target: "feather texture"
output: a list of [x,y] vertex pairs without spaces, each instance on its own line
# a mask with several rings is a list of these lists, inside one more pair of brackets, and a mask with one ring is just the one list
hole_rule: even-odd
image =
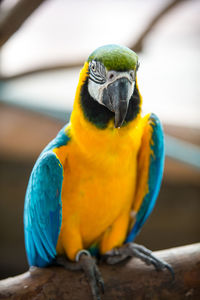
[[[137,235],[152,211],[154,207],[160,188],[163,173],[164,163],[164,141],[163,130],[160,122],[158,118],[155,114],[151,114],[147,125],[146,132],[147,134],[143,136],[143,142],[141,146],[140,152],[144,152],[149,162],[148,165],[144,163],[145,159],[146,158],[139,153],[138,160],[144,160],[142,162],[138,161],[138,166],[140,166],[142,170],[138,170],[138,179],[137,186],[145,191],[143,194],[139,193],[143,197],[139,196],[135,202],[135,206],[137,205],[137,201],[141,203],[140,207],[135,209],[136,215],[136,221],[133,227],[127,237],[126,242],[133,241],[136,236]],[[147,175],[145,185],[140,186],[140,182],[146,172]],[[136,198],[138,192],[141,192],[136,190]],[[148,138],[150,133],[150,139]]]
[[62,208],[61,195],[63,176],[63,168],[59,160],[53,152],[53,148],[66,145],[69,139],[65,132],[65,128],[63,128],[56,137],[44,150],[39,157],[34,167],[30,177],[25,199],[24,219],[25,237],[25,243],[28,260],[30,265],[41,267],[43,267],[49,264],[54,260],[56,253],[56,247],[61,225],[62,217]]

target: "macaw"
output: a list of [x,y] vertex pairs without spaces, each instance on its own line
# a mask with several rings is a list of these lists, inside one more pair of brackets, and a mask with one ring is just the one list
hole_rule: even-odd
[[156,258],[151,251],[140,245],[132,243],[152,211],[160,188],[163,173],[164,155],[163,129],[159,120],[155,114],[141,115],[142,100],[137,83],[138,57],[135,52],[126,47],[118,45],[106,45],[97,49],[91,54],[81,70],[70,121],[47,146],[40,155],[32,171],[28,185],[25,199],[24,218],[25,244],[28,261],[30,266],[45,267],[56,262],[70,269],[83,269],[91,287],[94,299],[100,299],[100,293],[103,289],[103,280],[93,257],[104,257],[107,263],[113,264],[132,256],[138,257],[146,263],[151,264],[158,270],[166,268],[173,272],[169,264]]

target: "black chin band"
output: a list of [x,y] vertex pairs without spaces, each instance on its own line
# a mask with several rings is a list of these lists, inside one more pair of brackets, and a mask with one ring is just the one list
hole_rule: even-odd
[[100,129],[105,129],[112,118],[114,118],[114,114],[103,105],[100,104],[95,100],[91,97],[88,91],[88,82],[89,78],[87,76],[87,78],[83,85],[81,89],[80,99],[80,103],[83,111],[84,117],[90,122]]

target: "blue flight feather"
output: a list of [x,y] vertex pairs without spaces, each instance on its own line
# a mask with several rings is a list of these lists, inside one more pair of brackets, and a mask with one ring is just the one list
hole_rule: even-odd
[[155,114],[151,114],[150,119],[150,123],[153,129],[152,134],[152,143],[149,144],[153,153],[150,154],[150,161],[148,181],[148,193],[144,197],[142,204],[136,216],[136,221],[130,233],[129,233],[125,242],[130,242],[134,240],[137,235],[152,211],[154,207],[160,188],[163,173],[164,165],[164,141],[163,130],[161,124],[159,120]]
[[54,149],[67,144],[69,140],[69,138],[65,132],[65,126],[53,141],[48,144],[39,157],[34,167],[30,177],[25,199],[24,216],[25,240],[25,245],[29,264],[32,266],[44,267],[52,263],[56,255],[56,246],[61,226],[62,216],[62,210],[61,193],[63,177],[63,167],[53,151]]

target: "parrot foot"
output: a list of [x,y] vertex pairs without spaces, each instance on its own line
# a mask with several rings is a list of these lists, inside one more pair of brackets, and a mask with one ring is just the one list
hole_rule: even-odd
[[155,257],[152,253],[152,251],[148,249],[141,245],[139,245],[135,243],[127,243],[121,247],[112,249],[105,254],[105,259],[108,264],[115,264],[120,262],[124,260],[129,257],[136,257],[140,259],[145,263],[148,265],[153,265],[157,271],[158,271],[162,270],[166,268],[171,274],[172,278],[173,281],[175,277],[175,276],[173,268],[167,263],[164,261]]
[[89,252],[85,250],[80,250],[82,251],[79,251],[76,257],[76,262],[72,262],[68,260],[67,259],[66,257],[62,256],[58,256],[56,259],[57,264],[64,266],[67,270],[83,270],[90,286],[93,298],[93,300],[101,300],[100,292],[104,294],[104,283],[103,279],[94,259],[95,258],[92,258]]

